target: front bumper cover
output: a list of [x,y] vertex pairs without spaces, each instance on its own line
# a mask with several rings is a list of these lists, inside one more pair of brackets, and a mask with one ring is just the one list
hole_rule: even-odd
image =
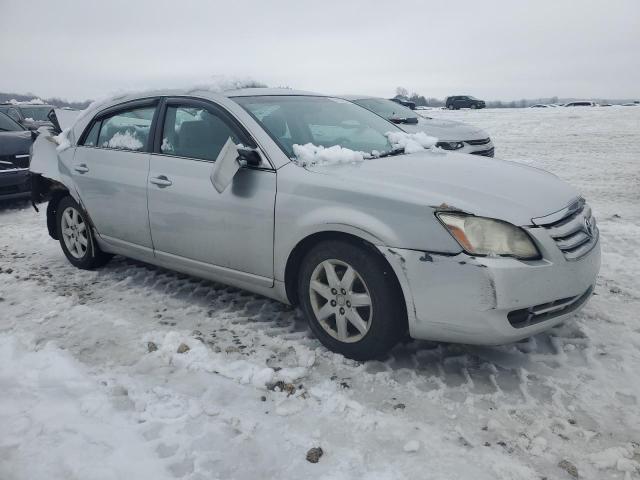
[[[577,261],[567,261],[556,247],[557,253],[546,249],[546,240],[542,251],[550,255],[540,260],[526,261],[501,257],[474,257],[463,253],[451,256],[385,247],[379,247],[394,269],[403,289],[407,306],[410,333],[413,338],[471,344],[495,345],[513,342],[541,332],[567,319],[587,302],[583,296],[593,287],[600,265],[600,242],[586,255]],[[538,321],[515,327],[509,322],[508,313],[537,307],[576,297],[575,308],[557,310],[557,314],[548,316]],[[531,234],[544,240],[544,232],[536,231]]]

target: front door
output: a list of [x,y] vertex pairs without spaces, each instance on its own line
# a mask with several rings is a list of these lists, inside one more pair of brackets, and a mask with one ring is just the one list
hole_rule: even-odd
[[273,278],[273,239],[276,172],[270,168],[241,168],[225,191],[219,194],[214,187],[210,177],[218,154],[229,137],[237,143],[252,145],[253,141],[225,110],[211,103],[186,99],[169,99],[160,115],[161,126],[157,131],[161,131],[151,158],[148,189],[150,227],[156,255],[165,262],[180,261],[202,268],[209,268],[220,276],[242,280],[244,274],[267,285]]
[[124,246],[138,247],[151,253],[152,247],[148,221],[147,200],[147,180],[150,160],[149,145],[149,134],[156,105],[142,105],[138,104],[108,114],[94,121],[86,137],[82,139],[77,148],[69,171],[78,189],[80,198],[98,232],[105,240]]

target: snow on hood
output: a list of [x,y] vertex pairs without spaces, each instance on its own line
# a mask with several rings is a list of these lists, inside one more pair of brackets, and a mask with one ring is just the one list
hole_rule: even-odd
[[414,153],[426,149],[434,147],[438,141],[438,138],[428,135],[421,131],[415,133],[411,133],[395,131],[390,131],[385,134],[391,143],[394,149],[403,148],[406,153]]
[[563,208],[579,195],[575,189],[551,173],[513,162],[457,153],[436,153],[429,150],[412,154],[373,159],[355,164],[312,165],[308,171],[338,177],[346,182],[351,190],[377,191],[384,195],[434,207],[444,204],[477,215],[501,219],[517,225],[530,225],[532,218],[543,216]]
[[460,122],[418,116],[418,124],[399,124],[397,126],[406,132],[411,133],[424,132],[428,135],[436,137],[441,141],[455,141],[476,140],[488,138],[489,134],[483,130],[477,127]]

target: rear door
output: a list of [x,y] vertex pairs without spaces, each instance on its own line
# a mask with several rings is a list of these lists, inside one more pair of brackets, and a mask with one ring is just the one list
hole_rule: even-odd
[[194,99],[176,98],[167,99],[160,115],[161,119],[156,130],[156,142],[151,160],[148,190],[150,227],[156,256],[167,262],[177,261],[195,268],[207,269],[219,276],[240,280],[248,280],[270,286],[273,278],[273,236],[276,187],[276,172],[265,162],[262,167],[240,169],[227,189],[220,193],[215,190],[210,177],[218,154],[229,137],[237,144],[254,147],[255,143],[249,135],[227,111],[215,104]]
[[81,200],[100,235],[107,241],[119,246],[135,248],[152,254],[152,245],[148,222],[147,199],[146,187],[150,161],[151,137],[151,128],[158,102],[157,98],[120,105],[102,113],[94,120],[80,140],[70,172],[78,189]]

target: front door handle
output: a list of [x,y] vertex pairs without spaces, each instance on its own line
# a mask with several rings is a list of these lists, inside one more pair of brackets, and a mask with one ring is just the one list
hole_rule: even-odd
[[172,185],[172,181],[170,181],[165,175],[161,175],[159,176],[150,178],[150,183],[152,183],[162,188],[167,187]]
[[89,172],[89,168],[86,166],[87,165],[83,163],[75,166],[74,165],[74,170],[79,173],[83,174]]

